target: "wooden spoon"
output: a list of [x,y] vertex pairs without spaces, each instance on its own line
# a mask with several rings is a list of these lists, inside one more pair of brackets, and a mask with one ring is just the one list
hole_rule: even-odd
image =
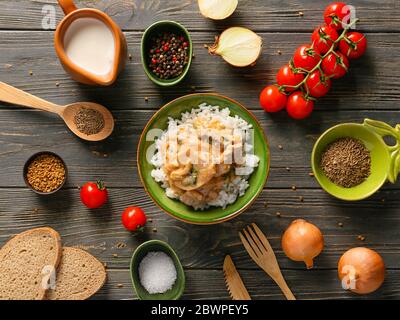
[[[0,81],[0,101],[27,107],[58,114],[64,121],[68,127],[74,134],[83,139],[89,141],[100,141],[105,139],[113,133],[114,125],[114,120],[110,111],[102,105],[89,102],[80,102],[71,104],[64,106],[57,105],[49,102],[6,84]],[[99,133],[90,135],[80,132],[75,125],[74,120],[75,115],[82,107],[99,111],[103,116],[105,122],[104,127]]]

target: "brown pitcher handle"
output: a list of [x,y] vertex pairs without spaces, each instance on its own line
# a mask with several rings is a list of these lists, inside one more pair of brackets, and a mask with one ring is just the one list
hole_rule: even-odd
[[72,12],[76,10],[77,10],[77,8],[74,3],[73,0],[58,0],[58,2],[64,12],[65,15],[67,15]]

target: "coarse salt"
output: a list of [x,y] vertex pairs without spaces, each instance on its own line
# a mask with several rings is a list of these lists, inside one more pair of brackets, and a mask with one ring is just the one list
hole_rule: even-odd
[[163,252],[159,251],[160,252],[150,252],[144,257],[140,263],[139,268],[139,275],[140,281],[143,287],[151,294],[164,293],[172,288],[177,278],[177,272],[173,261],[170,256]]

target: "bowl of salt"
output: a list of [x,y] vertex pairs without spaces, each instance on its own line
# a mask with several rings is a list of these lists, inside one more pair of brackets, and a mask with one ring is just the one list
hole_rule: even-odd
[[173,249],[165,242],[158,240],[150,240],[139,246],[135,251],[132,257],[130,265],[130,271],[132,283],[138,298],[142,300],[178,300],[183,294],[185,287],[185,276],[183,268],[177,255]]

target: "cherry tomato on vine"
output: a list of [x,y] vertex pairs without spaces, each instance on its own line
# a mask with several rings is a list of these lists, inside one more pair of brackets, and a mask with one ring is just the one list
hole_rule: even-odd
[[305,85],[307,86],[309,94],[313,97],[315,98],[319,98],[325,96],[329,91],[331,87],[331,80],[324,75],[320,70],[316,70],[310,74],[306,81]]
[[331,48],[334,44],[334,43],[338,38],[339,36],[336,30],[334,28],[324,25],[326,26],[321,26],[316,28],[313,33],[311,39],[314,46],[322,55],[326,54]]
[[301,68],[310,71],[319,63],[321,59],[319,50],[310,45],[301,45],[296,51],[294,55],[293,61],[296,68]]
[[296,91],[289,96],[286,109],[290,117],[300,120],[306,118],[312,113],[314,106],[314,101],[310,99],[305,97],[303,93],[300,91]]
[[125,228],[130,231],[135,231],[139,230],[146,224],[147,220],[147,218],[144,212],[141,208],[137,207],[129,207],[124,210],[124,211],[122,215],[122,222]]
[[99,181],[97,183],[89,182],[82,186],[80,190],[80,194],[81,200],[85,206],[91,209],[95,209],[100,207],[102,206],[107,202],[108,198],[108,193],[106,188],[103,182]]
[[327,25],[337,30],[342,30],[343,28],[343,22],[345,23],[349,23],[350,19],[351,11],[349,6],[342,2],[334,2],[334,3],[329,4],[324,13],[324,19]]
[[331,77],[335,79],[341,78],[341,77],[345,76],[348,71],[349,67],[349,61],[345,55],[344,55],[340,52],[334,52],[336,53],[331,53],[324,58],[321,64],[321,67],[326,76]]
[[[278,73],[276,77],[277,83],[280,86],[296,86],[303,81],[305,77],[304,73],[301,72],[289,64],[285,64],[287,65],[282,66]],[[297,89],[288,87],[284,89],[287,92],[291,92]]]
[[340,52],[347,56],[350,59],[357,59],[361,57],[365,52],[367,48],[367,41],[366,37],[362,33],[356,32],[350,32],[346,35],[346,39],[341,40],[339,44],[339,48]]
[[268,112],[277,112],[285,108],[287,100],[287,97],[285,93],[280,90],[279,89],[276,85],[271,85],[269,86],[268,86],[261,92],[260,97],[260,103],[263,109]]

